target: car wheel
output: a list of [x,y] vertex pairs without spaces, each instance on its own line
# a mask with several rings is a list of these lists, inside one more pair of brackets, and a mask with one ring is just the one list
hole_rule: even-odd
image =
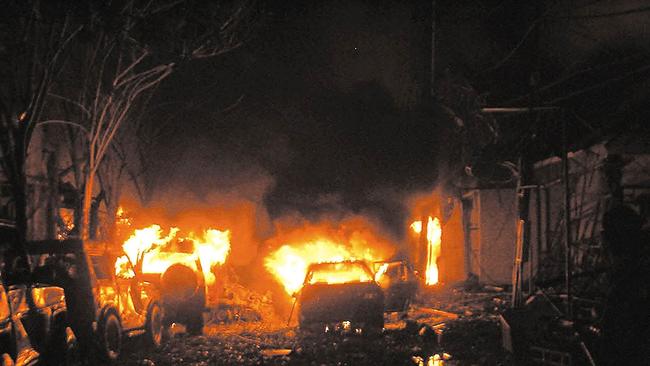
[[158,303],[154,301],[149,306],[147,312],[145,326],[145,337],[148,344],[152,347],[156,349],[160,347],[163,341],[163,335],[164,331],[162,310]]
[[201,335],[203,330],[204,323],[203,314],[202,312],[198,312],[195,314],[189,315],[186,324],[187,332],[191,335]]
[[12,358],[6,353],[5,352],[2,356],[2,361],[1,365],[4,366],[14,366],[15,364]]
[[115,310],[113,309],[108,309],[105,313],[98,325],[99,344],[101,355],[104,359],[110,362],[117,360],[121,352],[122,340],[122,328],[120,320]]

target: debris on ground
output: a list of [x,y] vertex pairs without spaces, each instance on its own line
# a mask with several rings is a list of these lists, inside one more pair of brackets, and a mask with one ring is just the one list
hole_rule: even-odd
[[[379,337],[353,333],[343,334],[333,332],[316,334],[303,332],[294,327],[287,327],[284,321],[213,322],[206,326],[202,336],[190,336],[184,333],[177,333],[157,352],[152,352],[140,347],[135,347],[121,364],[129,366],[142,365],[145,359],[157,366],[182,365],[287,365],[294,364],[317,365],[415,365],[414,360],[421,359],[424,365],[432,364],[449,366],[462,365],[514,365],[512,358],[501,346],[501,337],[497,310],[502,309],[507,301],[506,297],[495,291],[487,293],[449,290],[423,294],[421,301],[405,314],[387,314],[384,332]],[[466,310],[472,311],[471,317],[464,314]]]

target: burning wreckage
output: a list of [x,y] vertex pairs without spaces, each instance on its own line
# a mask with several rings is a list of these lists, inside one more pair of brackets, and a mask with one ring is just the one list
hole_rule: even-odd
[[[192,236],[174,240],[178,229],[172,229],[167,237],[160,238],[160,228],[156,225],[135,232],[123,245],[122,250],[112,250],[106,244],[88,243],[76,240],[30,242],[30,254],[41,266],[32,272],[40,282],[55,284],[61,287],[45,287],[38,282],[33,286],[11,286],[5,295],[4,286],[2,299],[11,305],[1,313],[7,320],[8,333],[15,337],[13,344],[2,348],[15,350],[9,357],[18,364],[29,365],[44,350],[57,356],[61,349],[72,349],[71,343],[78,337],[81,348],[91,360],[96,355],[109,362],[119,359],[125,337],[143,335],[148,345],[155,349],[161,346],[166,330],[174,323],[184,324],[189,334],[201,334],[204,323],[203,314],[206,310],[206,285],[214,280],[214,275],[204,268],[224,262],[229,250],[229,233],[209,229],[201,239]],[[50,331],[55,336],[33,335],[28,331],[50,332],[37,326],[50,324],[57,329]],[[33,348],[28,345],[30,339],[52,339],[53,345],[35,344]],[[49,314],[51,319],[31,319],[24,314]],[[61,364],[58,359],[52,364]],[[50,352],[50,348],[58,351]]]
[[[34,271],[29,271],[27,263],[19,258],[11,259],[3,253],[0,257],[0,262],[5,265],[0,271],[1,282],[0,287],[0,365],[33,365],[37,364],[66,365],[73,361],[76,348],[76,338],[68,323],[67,309],[63,288],[55,285],[45,274],[46,267],[37,265]],[[13,225],[0,222],[0,245],[4,248],[15,239],[15,229]]]
[[341,261],[312,264],[308,268],[302,289],[295,295],[298,300],[300,308],[299,315],[299,325],[302,330],[323,330],[327,331],[339,329],[346,331],[354,329],[356,333],[377,334],[381,333],[384,323],[384,295],[382,290],[374,279],[374,275],[363,261]]
[[[190,335],[202,333],[206,311],[212,311],[213,321],[219,321],[219,310],[240,301],[250,301],[252,292],[237,283],[215,286],[215,266],[225,263],[230,250],[230,232],[207,229],[200,235],[179,235],[180,229],[171,228],[165,236],[160,226],[152,225],[134,231],[121,246],[70,239],[29,242],[31,261],[39,264],[33,272],[40,283],[52,284],[51,290],[37,290],[46,295],[47,305],[68,313],[65,323],[50,321],[56,326],[56,350],[65,349],[67,353],[54,353],[69,358],[79,356],[113,362],[119,359],[127,339],[137,335],[153,350],[159,349],[173,324],[183,324]],[[283,287],[288,299],[295,298],[299,328],[310,333],[315,330],[370,335],[378,335],[383,332],[385,312],[407,312],[421,281],[407,260],[388,260],[393,249],[369,237],[361,239],[354,234],[347,237],[336,237],[317,231],[311,239],[296,241],[281,239],[284,244],[265,256],[265,267]],[[19,350],[6,356],[21,364],[29,364],[27,356],[40,357],[48,356],[48,346],[35,341],[32,347],[25,339],[51,339],[31,335],[15,339],[16,346],[2,348]],[[8,316],[14,320],[14,329],[33,328],[28,321]],[[236,294],[237,300],[228,302],[228,292],[239,287],[245,288],[246,295]],[[269,320],[265,317],[252,317],[257,320]],[[13,295],[15,289],[11,288],[7,292]],[[220,296],[219,306],[214,300]]]

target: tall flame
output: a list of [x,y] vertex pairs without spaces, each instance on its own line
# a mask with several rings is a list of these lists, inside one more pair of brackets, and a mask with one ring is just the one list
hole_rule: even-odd
[[[143,264],[141,269],[142,273],[162,273],[172,264],[181,263],[197,271],[196,259],[200,261],[207,285],[215,283],[215,278],[211,270],[213,266],[224,263],[230,251],[230,232],[213,229],[208,229],[200,236],[190,233],[188,237],[178,238],[176,243],[172,243],[180,229],[173,226],[165,237],[160,226],[155,224],[148,227],[136,230],[122,245],[125,255],[118,258],[115,264],[115,273],[126,278],[135,276],[131,268],[139,263]],[[187,246],[189,242],[190,248],[178,248],[182,246]]]
[[[432,285],[439,282],[439,272],[437,264],[437,260],[440,255],[441,249],[441,239],[442,231],[439,219],[437,218],[428,217],[426,228],[427,252],[427,258],[425,274],[425,283],[428,285]],[[421,221],[415,221],[410,226],[413,231],[417,234],[421,234],[423,226]]]

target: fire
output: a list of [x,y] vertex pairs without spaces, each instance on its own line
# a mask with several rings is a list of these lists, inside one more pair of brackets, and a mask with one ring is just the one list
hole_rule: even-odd
[[[265,266],[269,272],[273,274],[284,287],[288,294],[292,294],[299,290],[302,286],[305,278],[308,266],[313,263],[332,262],[338,262],[357,259],[365,260],[369,262],[381,260],[383,258],[367,247],[365,250],[336,243],[329,239],[318,239],[313,241],[292,245],[285,244],[266,257],[265,262]],[[355,276],[358,277],[357,273],[350,273],[351,278],[347,276],[341,277],[330,277],[327,282],[332,283],[339,283],[348,281]]]
[[[439,274],[437,264],[437,260],[440,255],[441,247],[441,238],[442,232],[440,222],[438,218],[428,217],[426,228],[427,252],[427,258],[425,274],[425,283],[428,285],[432,285],[438,283],[439,279]],[[422,221],[414,221],[410,227],[417,234],[421,234],[423,227]]]
[[337,284],[353,282],[369,282],[373,280],[373,277],[359,266],[345,261],[339,261],[337,262],[321,264],[323,266],[316,271],[314,271],[312,275],[307,281],[311,284],[323,283],[332,284]]
[[136,230],[122,245],[125,255],[118,258],[115,264],[115,270],[118,275],[129,278],[134,276],[132,268],[136,266],[141,266],[141,273],[163,273],[171,264],[180,263],[198,271],[196,261],[199,259],[207,285],[215,283],[215,278],[211,270],[213,266],[223,264],[228,256],[230,249],[230,232],[213,229],[206,229],[200,237],[191,232],[187,237],[176,238],[180,228],[172,227],[166,236],[163,236],[163,232],[160,226],[155,224],[148,227]]

